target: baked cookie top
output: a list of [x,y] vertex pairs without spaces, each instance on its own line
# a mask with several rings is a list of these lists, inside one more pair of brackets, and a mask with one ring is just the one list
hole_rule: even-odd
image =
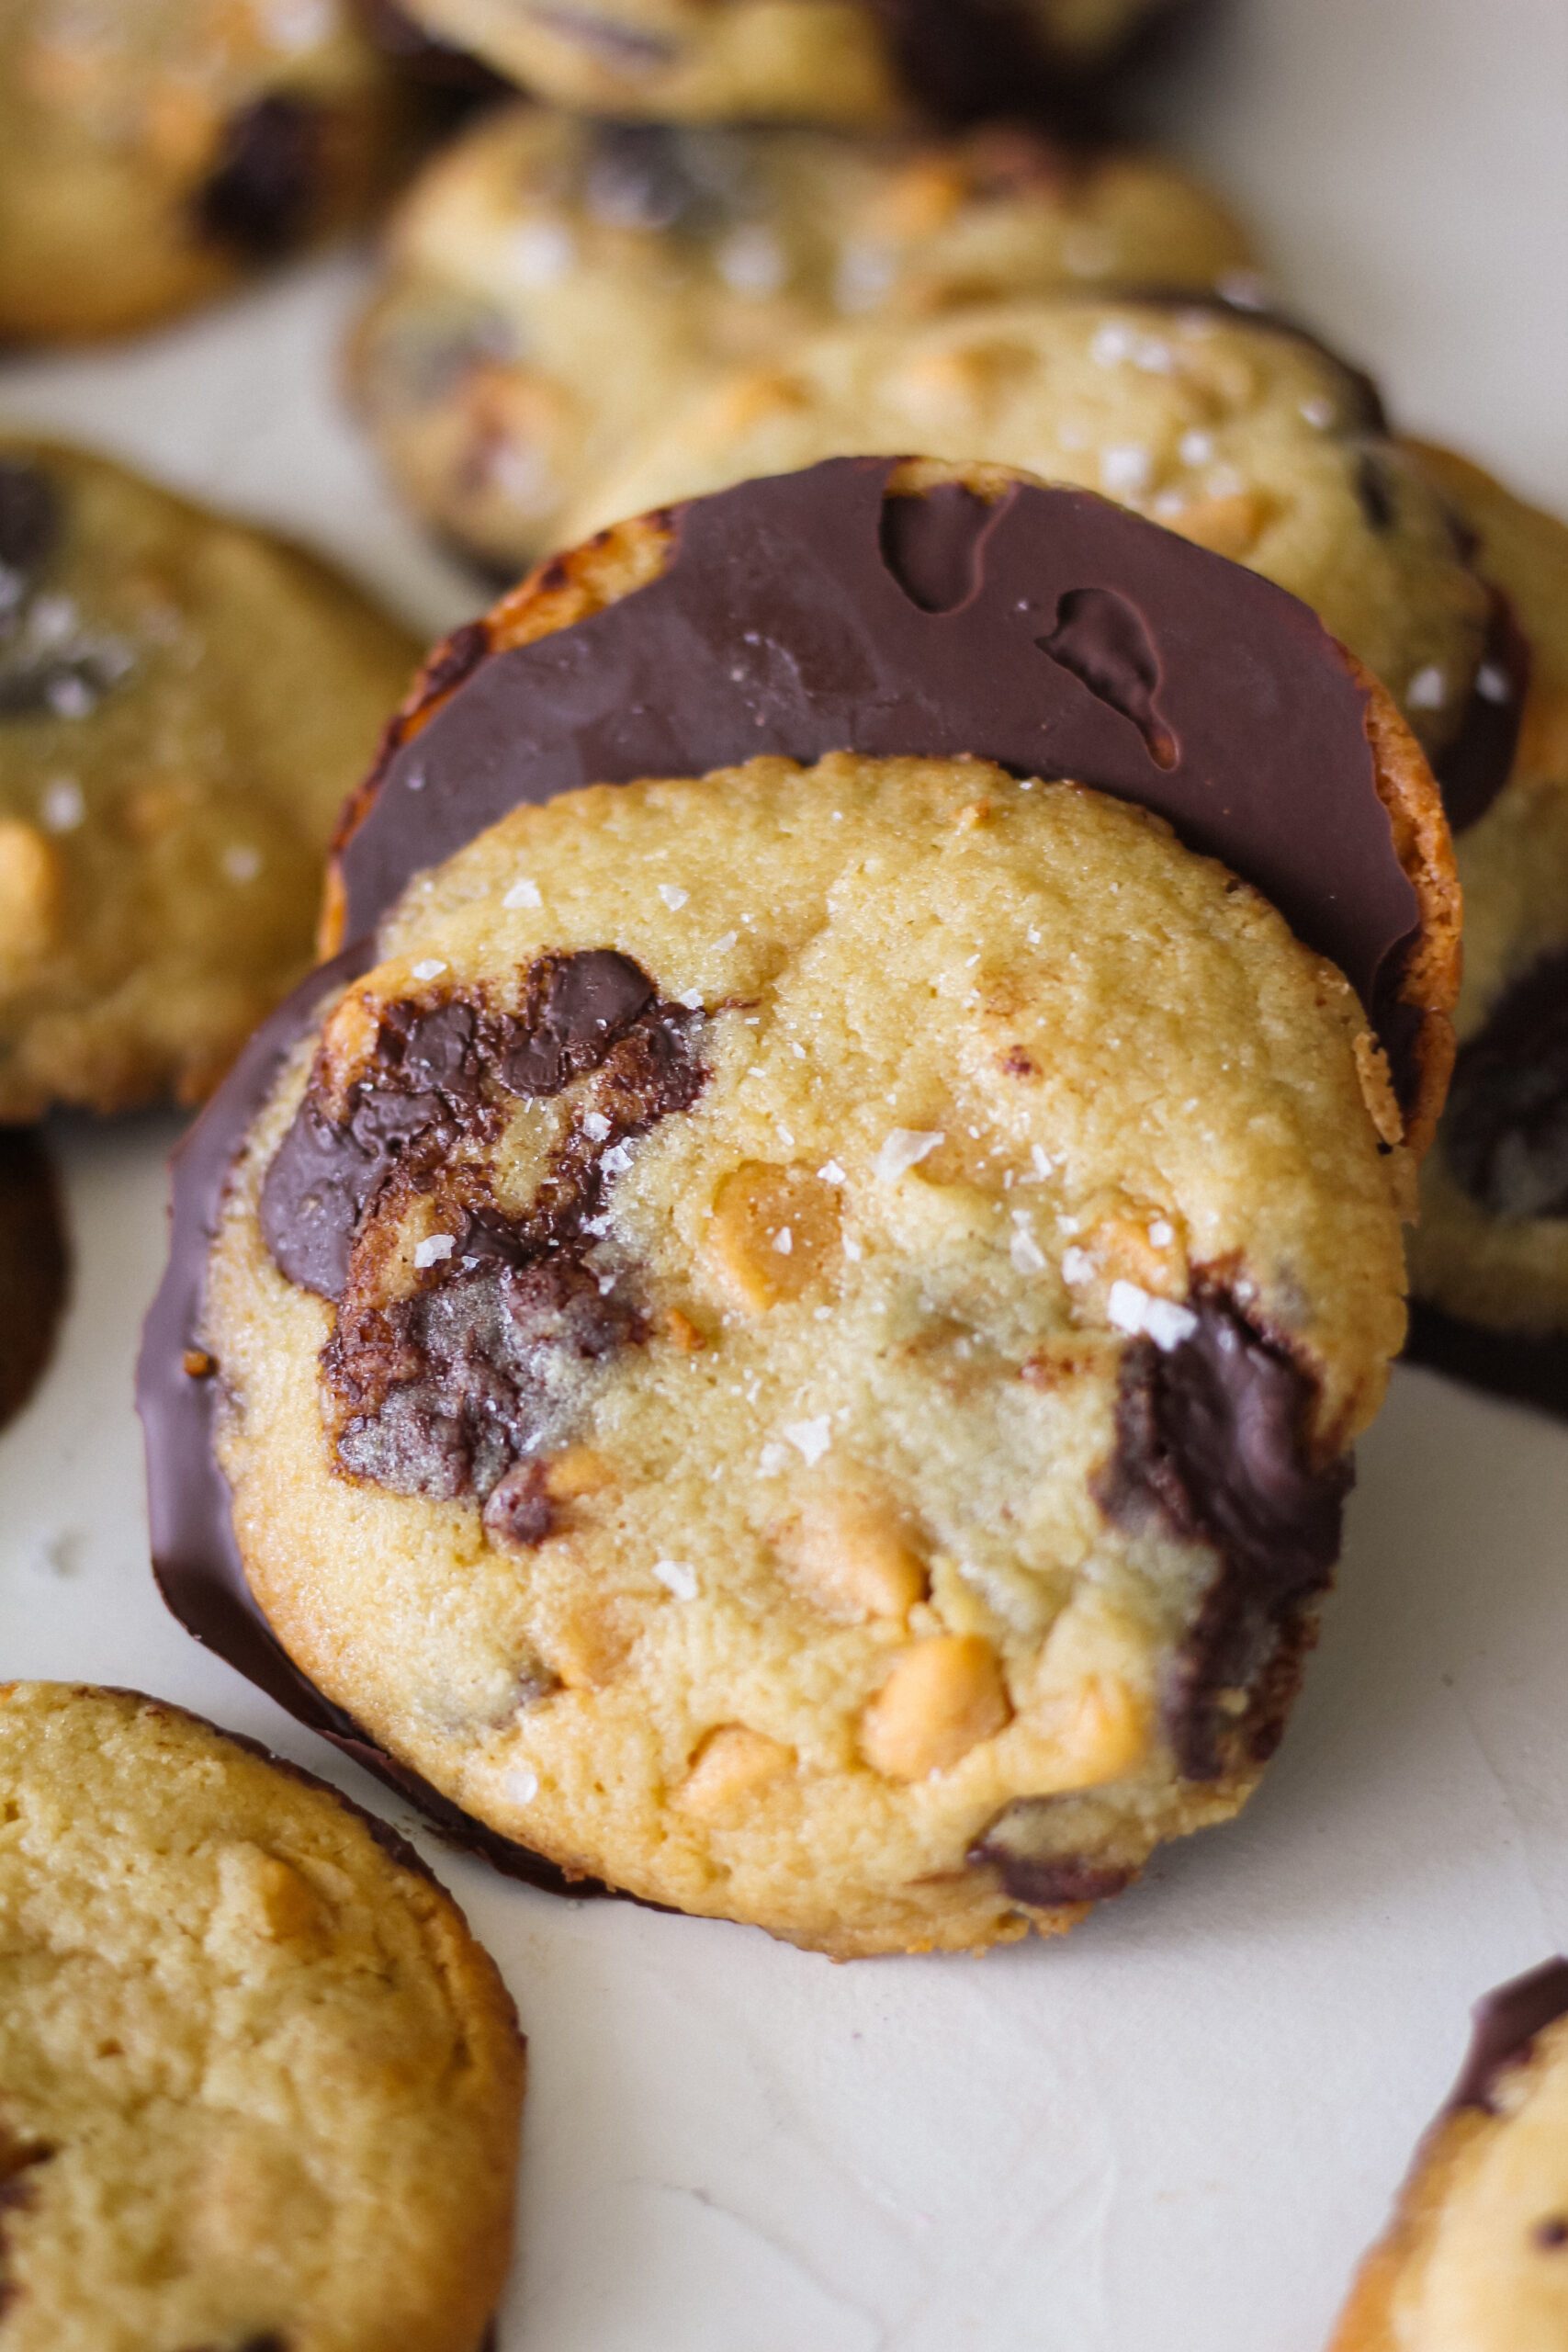
[[1234,1811],[1274,1740],[1336,1541],[1346,1447],[1373,1411],[1401,1333],[1403,1154],[1385,1151],[1362,1086],[1366,1023],[1348,986],[1247,888],[1138,808],[971,762],[834,756],[807,770],[771,758],[698,780],[596,787],[508,817],[412,888],[361,977],[328,992],[254,1129],[221,1217],[200,1334],[248,1584],[287,1651],[337,1707],[463,1808],[569,1869],[840,1952],[984,1944],[1125,1884],[1156,1840]]
[[518,566],[558,537],[563,510],[624,461],[627,447],[719,368],[775,364],[779,349],[839,321],[873,313],[920,317],[953,304],[1080,284],[1212,288],[1253,259],[1242,231],[1214,198],[1178,168],[1138,152],[1073,152],[1037,134],[993,126],[953,136],[854,141],[810,131],[606,123],[519,106],[497,111],[441,153],[410,191],[394,217],[384,275],[352,339],[349,368],[358,404],[401,490],[437,527],[491,562]]
[[323,565],[265,534],[214,516],[105,459],[9,434],[0,437],[0,1119],[22,1121],[58,1102],[113,1111],[173,1095],[188,1102],[209,1090],[251,1028],[308,966],[323,851],[336,808],[372,750],[382,714],[411,672],[414,642]]
[[90,0],[86,6],[49,0],[10,0],[0,17],[0,334],[29,338],[120,333],[211,296],[243,275],[356,218],[388,177],[399,141],[400,114],[393,74],[367,37],[351,0],[311,0],[309,6],[232,0],[217,8],[196,0]]
[[321,1784],[175,1709],[132,1693],[44,1682],[0,1687],[0,2330],[8,2352],[132,2352],[206,2345],[239,2352],[473,2352],[498,2299],[507,2263],[524,2055],[508,1995],[455,1906],[407,1847]]
[[[1458,536],[1441,488],[1389,435],[1369,380],[1309,337],[1266,316],[1202,303],[1093,296],[969,306],[932,321],[867,320],[729,372],[629,442],[624,459],[567,518],[562,530],[574,539],[622,515],[841,454],[919,447],[942,458],[997,462],[1098,490],[1201,545],[1258,570],[1303,599],[1387,685],[1438,767],[1462,733],[1491,646],[1492,600]],[[1491,789],[1507,775],[1511,741],[1492,745]],[[1467,799],[1479,796],[1467,761]]]
[[1387,2236],[1367,2259],[1334,2339],[1333,2352],[1555,2352],[1568,2335],[1568,1963],[1557,1959],[1499,1990],[1478,2006],[1472,2050],[1451,2101],[1423,2143]]
[[408,12],[427,28],[481,55],[500,72],[556,103],[610,117],[722,121],[798,120],[856,128],[880,127],[919,113],[951,119],[989,114],[1080,114],[1147,25],[1170,10],[1171,0],[564,0],[545,9],[527,0],[410,0]]

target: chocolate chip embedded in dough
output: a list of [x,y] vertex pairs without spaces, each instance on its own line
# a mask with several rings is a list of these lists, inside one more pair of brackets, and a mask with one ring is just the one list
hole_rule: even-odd
[[1057,1799],[1026,1798],[1010,1804],[970,1848],[965,1859],[972,1866],[994,1869],[1005,1892],[1015,1900],[1036,1909],[1095,1903],[1122,1893],[1137,1874],[1134,1869],[1062,1849],[1055,1839],[1063,1814]]
[[613,1045],[654,1000],[653,984],[631,959],[608,949],[544,958],[532,969],[527,1004],[511,1024],[516,1040],[502,1056],[497,1070],[502,1084],[515,1094],[537,1098],[558,1093],[570,1078],[600,1066]]
[[1481,1207],[1498,1219],[1568,1218],[1568,948],[1540,960],[1505,992],[1480,1032],[1466,1040],[1458,1057],[1439,1146],[1460,1184]]
[[195,220],[201,234],[261,261],[280,256],[308,233],[321,182],[322,121],[317,107],[299,96],[273,94],[230,118],[224,127],[217,161],[195,199]]
[[515,1550],[533,1548],[547,1539],[557,1522],[557,1510],[547,1488],[545,1464],[536,1459],[514,1464],[491,1490],[481,1517],[487,1534]]
[[0,596],[0,629],[59,542],[63,527],[62,502],[56,485],[34,464],[13,458],[0,458],[0,571],[15,576]]
[[1449,2111],[1472,2108],[1495,2113],[1495,2094],[1503,2076],[1528,2057],[1537,2035],[1568,2013],[1568,1959],[1556,1957],[1501,1986],[1483,1997],[1473,2008],[1472,2041],[1463,2066],[1448,2101]]
[[1219,1556],[1215,1573],[1168,1674],[1163,1706],[1165,1727],[1183,1775],[1197,1781],[1217,1779],[1235,1764],[1261,1759],[1277,1736],[1283,1710],[1275,1670],[1283,1658],[1292,1677],[1309,1601],[1327,1587],[1339,1549],[1343,1505],[1353,1477],[1348,1459],[1318,1460],[1311,1431],[1315,1386],[1308,1372],[1244,1314],[1231,1291],[1213,1286],[1193,1295],[1194,1331],[1169,1350],[1140,1338],[1122,1352],[1112,1457],[1095,1481],[1095,1498],[1109,1520],[1133,1527],[1156,1516],[1179,1539],[1211,1547]]

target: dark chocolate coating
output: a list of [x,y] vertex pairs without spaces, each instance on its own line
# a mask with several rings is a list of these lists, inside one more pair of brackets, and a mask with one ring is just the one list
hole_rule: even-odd
[[1495,2111],[1493,2095],[1502,2076],[1529,2055],[1536,2035],[1568,2012],[1568,1959],[1557,1957],[1493,1991],[1475,2005],[1471,2047],[1448,2104],[1449,2112],[1470,2109]]
[[364,937],[308,981],[255,1037],[175,1157],[170,1263],[145,1329],[138,1386],[147,1446],[153,1559],[164,1597],[192,1633],[465,1842],[533,1883],[570,1891],[562,1873],[466,1818],[408,1770],[380,1753],[296,1670],[250,1597],[212,1445],[215,1379],[187,1374],[184,1355],[201,1345],[201,1283],[230,1170],[288,1053],[310,1029],[322,998],[375,961],[374,927],[414,873],[444,859],[511,808],[586,783],[701,774],[766,752],[810,762],[831,751],[990,758],[1020,774],[1067,775],[1167,815],[1192,847],[1215,854],[1275,901],[1303,940],[1337,961],[1396,1044],[1416,1025],[1396,1001],[1400,968],[1418,913],[1378,792],[1365,694],[1341,651],[1306,608],[1265,581],[1088,493],[1018,485],[987,509],[957,485],[933,493],[883,552],[885,491],[896,459],[844,459],[698,500],[671,515],[677,543],[662,576],[588,620],[533,645],[479,660],[465,631],[461,684],[412,741],[394,751],[342,858],[350,926]]
[[1568,1332],[1541,1335],[1490,1329],[1449,1315],[1427,1303],[1413,1300],[1404,1360],[1495,1395],[1568,1419]]
[[[898,517],[884,538],[885,487],[898,460],[847,458],[725,492],[673,510],[676,544],[661,576],[570,628],[484,660],[412,741],[394,752],[340,858],[349,936],[370,932],[416,871],[442,861],[511,808],[591,783],[704,774],[768,751],[810,763],[829,752],[987,758],[1021,775],[1069,776],[1164,815],[1189,846],[1221,859],[1270,899],[1302,939],[1344,970],[1388,1046],[1403,1099],[1415,1091],[1396,1000],[1418,909],[1377,792],[1364,695],[1342,653],[1307,608],[1271,584],[1089,493],[1017,483],[989,509],[957,484],[928,494],[916,526]],[[958,604],[932,610],[967,571],[977,584]],[[905,583],[893,568],[914,539],[919,555]],[[1159,729],[1145,732],[1150,700],[1159,704]]]

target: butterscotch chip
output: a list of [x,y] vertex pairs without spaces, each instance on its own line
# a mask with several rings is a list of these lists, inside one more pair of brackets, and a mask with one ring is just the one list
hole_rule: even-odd
[[780,1533],[777,1544],[788,1575],[828,1615],[855,1619],[880,1616],[901,1619],[923,1595],[927,1579],[923,1562],[890,1504],[831,1491],[808,1499],[797,1519]]
[[321,1784],[176,1709],[132,1693],[45,1683],[0,1685],[0,2301],[8,2352],[141,2352],[143,2346],[353,2346],[378,2352],[471,2352],[501,2297],[510,2242],[525,2056],[511,2003],[496,1970],[413,1851]]
[[1010,1712],[996,1653],[978,1636],[943,1635],[921,1641],[902,1653],[861,1721],[861,1747],[874,1769],[895,1780],[912,1781],[952,1769],[976,1745],[1001,1731]]
[[191,1102],[210,1089],[253,1026],[310,966],[329,827],[412,664],[412,642],[321,564],[280,541],[206,513],[104,459],[8,435],[0,440],[0,1120],[25,1121],[58,1102],[112,1112],[170,1098]]
[[712,1733],[700,1747],[691,1770],[678,1791],[675,1802],[686,1812],[705,1816],[719,1816],[791,1768],[795,1758],[791,1748],[747,1725],[732,1724]]
[[716,1191],[710,1231],[711,1250],[734,1293],[750,1311],[761,1313],[781,1301],[797,1299],[832,1276],[842,1261],[838,1197],[831,1186],[801,1166],[785,1167],[749,1161],[724,1176]]

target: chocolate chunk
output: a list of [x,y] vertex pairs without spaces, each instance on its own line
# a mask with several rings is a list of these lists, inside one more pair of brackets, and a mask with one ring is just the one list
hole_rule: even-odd
[[1532,2234],[1536,2245],[1543,2251],[1556,2251],[1568,2245],[1568,2217],[1553,2214],[1536,2222]]
[[498,1073],[503,1085],[519,1096],[544,1097],[558,1093],[570,1079],[601,1066],[613,1044],[648,1007],[654,995],[652,984],[632,960],[614,951],[599,950],[546,958],[533,968],[528,1002],[517,1024],[523,1034],[502,1057]]
[[[493,655],[398,750],[357,805],[340,863],[350,933],[367,932],[413,874],[439,862],[511,808],[589,783],[709,772],[766,752],[810,763],[850,743],[863,756],[986,757],[1019,775],[1066,775],[1155,809],[1193,850],[1218,857],[1272,900],[1302,940],[1345,971],[1385,1042],[1393,1043],[1405,951],[1419,913],[1378,793],[1363,690],[1314,615],[1270,583],[1089,493],[1017,483],[987,512],[977,592],[950,611],[924,611],[890,573],[882,543],[886,485],[897,460],[848,458],[720,492],[674,510],[674,550],[659,578],[569,629]],[[1039,649],[1070,594],[1089,589],[1121,599],[1158,656],[1157,731],[1174,746],[1174,764],[1160,767],[1144,733]],[[1413,1056],[1402,1049],[1393,1067],[1403,1100],[1414,1099]],[[408,790],[412,776],[440,778],[440,792]]]
[[1055,1840],[1058,1803],[1052,1798],[1022,1799],[1009,1806],[969,1849],[965,1859],[971,1866],[994,1869],[1005,1892],[1015,1900],[1037,1909],[1100,1902],[1124,1891],[1137,1874],[1134,1868],[1060,1849]]
[[960,484],[942,484],[919,498],[888,497],[883,501],[880,537],[881,553],[890,573],[919,610],[942,615],[958,609],[979,591],[986,536],[1000,510]]
[[1432,761],[1450,827],[1459,833],[1480,820],[1509,778],[1515,762],[1532,669],[1532,650],[1518,623],[1509,598],[1493,586],[1488,636],[1483,660],[1457,731]]
[[1176,765],[1179,747],[1157,714],[1156,697],[1160,679],[1159,658],[1144,622],[1134,607],[1113,592],[1089,588],[1071,591],[1061,599],[1053,632],[1036,640],[1041,650],[1072,674],[1110,708],[1122,714],[1139,730],[1157,767],[1169,770]]
[[[1210,1546],[1219,1556],[1215,1574],[1168,1676],[1164,1702],[1165,1725],[1182,1774],[1197,1781],[1217,1779],[1239,1763],[1261,1760],[1278,1736],[1284,1698],[1274,1671],[1282,1657],[1292,1666],[1308,1602],[1327,1587],[1339,1549],[1343,1505],[1353,1477],[1348,1460],[1316,1461],[1310,1431],[1315,1386],[1308,1372],[1243,1314],[1230,1291],[1201,1288],[1190,1302],[1198,1329],[1172,1350],[1141,1338],[1123,1350],[1117,1402],[1115,1451],[1095,1483],[1095,1498],[1109,1519],[1133,1528],[1156,1517],[1180,1540]],[[1232,1693],[1247,1693],[1246,1713],[1234,1711]]]
[[351,1091],[349,1116],[341,1123],[331,1118],[316,1097],[308,1091],[268,1168],[260,1192],[259,1216],[263,1237],[279,1271],[292,1283],[331,1299],[342,1294],[355,1233],[411,1144],[446,1131],[446,1104],[437,1093],[404,1095],[390,1089],[360,1082]]
[[[52,555],[62,532],[62,499],[56,486],[39,469],[26,459],[0,457],[0,570],[17,576],[24,589]],[[0,598],[0,628],[20,598],[8,594]]]
[[1568,1217],[1568,949],[1540,960],[1506,990],[1481,1030],[1464,1042],[1458,1056],[1440,1143],[1455,1178],[1487,1214],[1503,1220]]
[[298,96],[274,93],[230,118],[224,126],[216,163],[193,201],[198,232],[260,262],[278,257],[300,242],[310,230],[321,180],[323,162],[323,124],[317,107]]
[[1367,450],[1359,458],[1354,475],[1354,484],[1359,503],[1371,528],[1380,534],[1388,533],[1398,520],[1398,499],[1387,465],[1379,454]]
[[493,1539],[518,1550],[534,1547],[547,1538],[556,1522],[556,1509],[547,1490],[544,1465],[536,1460],[516,1463],[497,1483],[485,1504],[482,1518],[487,1533]]
[[8,2251],[6,2242],[5,2221],[7,2213],[26,2211],[34,2201],[37,2187],[32,2176],[38,2168],[51,2161],[59,2152],[52,2144],[39,2141],[20,2141],[0,2128],[0,2319],[18,2291],[14,2281],[7,2277]]
[[69,1255],[58,1188],[44,1146],[28,1130],[0,1129],[0,1329],[6,1336],[0,1353],[0,1428],[14,1418],[27,1402],[50,1361],[69,1291]]
[[698,152],[692,135],[666,123],[606,123],[592,129],[592,151],[585,172],[585,199],[590,211],[617,225],[668,232],[678,224],[689,233],[713,222],[715,191],[696,178],[691,158]]
[[1472,2108],[1495,2113],[1494,2094],[1504,2075],[1529,2057],[1536,2036],[1568,2012],[1568,1959],[1555,1957],[1536,1969],[1512,1980],[1483,1998],[1472,2010],[1472,2036],[1465,2062],[1448,2102],[1449,2112]]

